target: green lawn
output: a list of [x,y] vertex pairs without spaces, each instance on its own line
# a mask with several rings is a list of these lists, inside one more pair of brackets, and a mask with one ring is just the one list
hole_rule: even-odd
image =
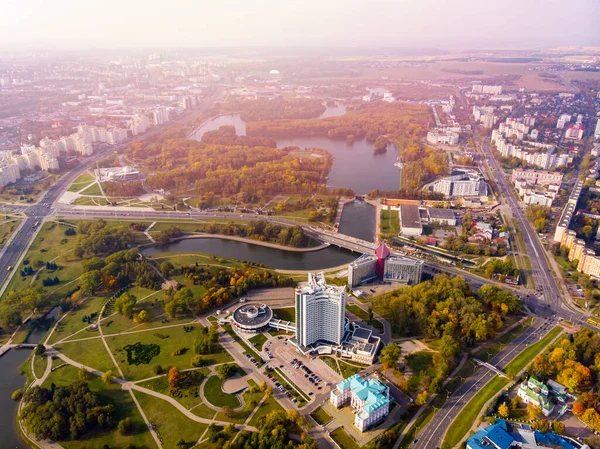
[[[94,313],[99,313],[106,298],[102,297],[91,297],[86,299],[75,308],[69,312],[67,316],[60,321],[50,339],[49,343],[55,343],[65,338],[82,329],[89,327],[88,323],[83,321],[83,317],[92,315]],[[97,331],[90,331],[84,330],[71,338],[76,339],[99,335]]]
[[390,210],[381,210],[380,215],[380,233],[385,234],[398,234],[400,229],[399,226],[399,215],[398,211]]
[[41,356],[36,355],[32,353],[34,360],[33,366],[36,377],[39,378],[43,377],[43,375],[46,369],[47,365],[49,361],[45,354]]
[[10,219],[0,224],[0,248],[3,247],[19,225],[21,221],[20,219]]
[[70,192],[76,192],[80,190],[87,185],[91,184],[95,179],[95,177],[89,173],[86,172],[78,176],[69,187],[68,190]]
[[[174,398],[186,408],[191,410],[197,416],[208,419],[212,419],[215,415],[215,411],[202,402],[199,396],[200,383],[192,382],[187,381],[186,377],[195,372],[200,372],[205,379],[210,373],[209,368],[202,368],[198,370],[182,372],[181,374],[183,379],[182,383],[184,386],[180,388],[178,393]],[[165,395],[171,396],[170,388],[168,384],[167,376],[166,374],[160,377],[140,383],[139,385]]]
[[562,328],[557,326],[553,329],[541,340],[529,346],[507,365],[504,371],[510,376],[515,376],[529,364],[537,354],[542,353],[543,349],[557,336],[562,332]]
[[262,351],[262,348],[267,339],[264,334],[257,334],[249,339],[250,342],[254,344],[255,347],[259,352]]
[[[346,305],[346,309],[353,314],[367,323],[369,322],[369,316],[367,312],[360,307],[354,304]],[[384,330],[383,324],[379,321],[373,318],[371,325],[375,328],[382,334]]]
[[[140,380],[154,376],[154,365],[159,364],[165,368],[171,366],[177,366],[180,370],[192,368],[191,360],[194,356],[193,345],[199,332],[197,324],[191,332],[185,332],[183,325],[174,327],[106,337],[107,342],[127,379],[132,380]],[[128,345],[133,345],[138,342],[145,344],[155,344],[160,346],[160,353],[147,364],[131,365],[127,362],[127,354],[123,348]],[[222,347],[220,352],[201,356],[204,360],[205,366],[228,362],[233,359]],[[173,356],[173,352],[184,348],[188,349],[183,355]]]
[[81,192],[82,195],[98,196],[102,195],[102,193],[100,187],[98,183],[95,183]]
[[[255,393],[250,393],[248,389],[243,394],[245,405],[241,410],[236,410],[231,418],[226,416],[224,412],[218,412],[215,419],[222,421],[229,421],[234,423],[243,424],[248,418],[252,412],[256,407],[264,395],[264,393],[259,391]],[[250,379],[248,382],[251,387],[256,385],[254,381]]]
[[338,428],[331,432],[330,437],[337,443],[341,449],[360,449],[360,446],[356,442],[342,427],[338,427]]
[[273,312],[275,317],[282,320],[286,321],[295,322],[295,308],[293,307],[288,307],[290,308],[286,308],[274,309]]
[[330,421],[332,418],[327,412],[320,407],[314,411],[309,415],[319,424],[325,424],[325,423]]
[[248,424],[252,426],[256,426],[260,418],[274,411],[282,411],[284,410],[279,404],[276,400],[271,397],[265,400],[260,406],[257,410]]
[[65,342],[55,346],[56,349],[71,359],[82,364],[96,369],[103,372],[110,370],[117,370],[100,338],[93,339],[73,342]]
[[[76,236],[64,236],[66,226],[51,222],[43,223],[39,232],[23,260],[22,264],[12,268],[16,272],[7,287],[6,292],[21,289],[32,285],[42,287],[42,281],[46,276],[59,277],[60,284],[46,289],[47,294],[53,290],[80,276],[83,271],[80,261],[73,254],[72,250],[75,245]],[[34,281],[34,276],[21,276],[20,272],[26,265],[25,261],[29,263],[36,273],[41,268],[43,269]],[[44,264],[50,261],[54,261],[60,268],[50,272],[45,269]]]
[[[155,427],[158,434],[162,441],[164,449],[175,448],[180,439],[182,439],[191,445],[196,443],[202,435],[206,429],[208,425],[193,421],[184,415],[172,405],[165,401],[136,391],[134,394],[138,400],[148,419]],[[157,447],[153,442],[153,447]]]
[[222,390],[222,380],[218,376],[214,375],[208,378],[204,385],[204,393],[206,400],[216,407],[223,407],[227,406],[233,408],[239,407],[240,403],[236,395],[225,394]]
[[448,430],[442,445],[442,449],[450,449],[456,447],[460,441],[470,429],[486,402],[492,398],[497,393],[509,382],[506,378],[495,376],[492,380],[485,385],[469,402],[462,410],[459,417],[456,418]]

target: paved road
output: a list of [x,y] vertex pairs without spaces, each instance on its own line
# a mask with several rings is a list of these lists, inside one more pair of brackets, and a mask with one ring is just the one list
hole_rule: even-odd
[[[448,399],[432,419],[418,434],[416,442],[412,442],[410,447],[417,449],[435,449],[441,447],[443,436],[464,407],[480,389],[497,374],[484,367],[479,367]],[[538,319],[531,327],[527,329],[508,346],[488,362],[502,369],[530,344],[537,342],[552,329],[557,322],[555,318]],[[444,394],[443,390],[440,394]]]

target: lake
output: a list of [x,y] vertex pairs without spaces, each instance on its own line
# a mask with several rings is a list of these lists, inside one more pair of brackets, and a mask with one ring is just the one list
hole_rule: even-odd
[[[323,148],[333,155],[333,163],[327,185],[334,188],[350,188],[357,194],[364,194],[373,189],[390,190],[399,190],[400,177],[398,168],[393,165],[397,162],[398,152],[396,148],[390,144],[386,153],[373,155],[373,144],[368,142],[364,138],[349,144],[345,140],[336,140],[325,137],[296,137],[294,138],[280,138],[276,140],[278,148],[283,148],[287,146],[296,146],[302,149],[309,148]],[[234,126],[238,135],[246,135],[246,122],[238,115],[228,115],[217,117],[207,122],[190,137],[199,141],[205,132],[215,130],[224,125]],[[345,107],[338,105],[325,111],[322,116],[342,115],[342,111],[345,112]]]

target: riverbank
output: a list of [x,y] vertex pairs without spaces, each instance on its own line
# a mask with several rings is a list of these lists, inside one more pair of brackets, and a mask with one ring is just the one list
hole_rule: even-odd
[[[293,252],[309,252],[318,251],[329,247],[328,243],[321,244],[313,247],[299,248],[293,247],[252,239],[242,237],[217,234],[201,234],[199,235],[187,235],[173,239],[168,243],[173,243],[179,241],[191,239],[200,239],[204,238],[230,240],[261,246]],[[161,243],[151,244],[145,245],[142,247],[146,248],[150,246],[160,246]]]

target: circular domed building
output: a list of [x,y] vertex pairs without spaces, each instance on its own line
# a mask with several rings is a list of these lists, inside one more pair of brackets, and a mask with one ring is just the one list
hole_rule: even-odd
[[251,304],[243,304],[236,309],[233,313],[232,323],[242,332],[257,333],[269,329],[269,323],[273,317],[273,313],[270,307],[264,304],[259,305]]
[[280,74],[280,72],[278,70],[274,69],[269,72],[269,74],[272,76],[279,76]]

